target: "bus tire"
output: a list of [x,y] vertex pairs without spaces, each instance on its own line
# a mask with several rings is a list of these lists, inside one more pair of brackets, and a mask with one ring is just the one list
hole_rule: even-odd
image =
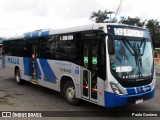
[[80,99],[76,98],[76,95],[74,83],[71,81],[67,81],[64,86],[63,93],[65,99],[69,104],[74,105],[78,105],[80,103]]
[[23,81],[20,76],[20,70],[18,69],[16,69],[15,74],[15,79],[17,83],[17,84],[22,85],[23,83]]

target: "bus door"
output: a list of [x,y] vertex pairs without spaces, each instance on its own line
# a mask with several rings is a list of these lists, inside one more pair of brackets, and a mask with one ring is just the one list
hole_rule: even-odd
[[33,43],[29,44],[31,45],[31,54],[32,52],[31,57],[31,61],[32,65],[31,70],[32,73],[31,78],[31,82],[36,84],[37,82],[37,62],[38,48],[38,43]]
[[96,102],[97,102],[97,73],[98,68],[97,63],[98,52],[99,40],[94,39],[96,38],[91,39],[91,38],[89,39],[85,39],[81,40],[84,42],[82,42],[83,46],[82,48],[83,58],[82,56],[83,62],[83,80],[82,87],[83,91],[82,94],[83,98]]

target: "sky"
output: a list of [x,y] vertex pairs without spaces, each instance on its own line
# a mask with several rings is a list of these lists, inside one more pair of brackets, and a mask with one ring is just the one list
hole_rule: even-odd
[[[89,19],[90,16],[93,11],[97,12],[99,10],[105,11],[103,10],[111,11],[116,13],[117,10],[120,2],[120,0],[0,0],[0,37],[8,37],[17,35],[21,35],[24,33],[36,30],[43,29],[58,29],[77,26],[95,23],[93,21]],[[117,18],[120,18],[120,16],[131,17],[138,17],[142,19],[142,20],[149,19],[155,19],[160,20],[159,10],[160,10],[159,4],[160,2],[159,0],[122,0],[121,6],[117,15]],[[110,15],[114,18],[115,14]]]

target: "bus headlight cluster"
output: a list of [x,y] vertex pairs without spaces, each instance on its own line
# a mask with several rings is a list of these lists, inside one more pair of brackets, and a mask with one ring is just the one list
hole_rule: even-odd
[[118,88],[116,84],[112,82],[110,82],[111,87],[114,93],[118,95],[123,95],[122,91]]

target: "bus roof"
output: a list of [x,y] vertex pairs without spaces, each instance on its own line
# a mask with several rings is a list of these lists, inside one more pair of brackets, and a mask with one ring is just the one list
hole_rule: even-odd
[[[3,40],[8,40],[23,39],[29,39],[34,38],[43,37],[56,34],[66,33],[73,32],[71,33],[76,32],[85,31],[89,30],[93,30],[106,29],[106,26],[109,25],[113,25],[124,26],[129,27],[129,25],[116,23],[96,23],[94,24],[86,25],[74,27],[61,29],[44,29],[36,30],[32,32],[24,33],[23,35],[17,36],[6,38]],[[135,28],[139,28],[141,27],[137,27]],[[136,26],[131,26],[134,27]]]

